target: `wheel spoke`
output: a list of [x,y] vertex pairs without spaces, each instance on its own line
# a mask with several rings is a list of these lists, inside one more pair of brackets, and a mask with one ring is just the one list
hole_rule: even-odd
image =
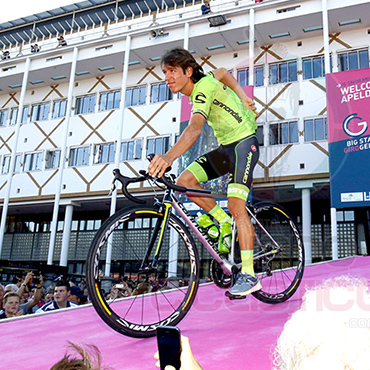
[[[195,297],[199,282],[199,259],[195,244],[190,234],[185,227],[174,215],[170,216],[168,228],[163,236],[161,248],[157,251],[158,235],[150,253],[148,253],[149,244],[152,239],[156,224],[163,216],[158,213],[155,207],[151,208],[136,207],[131,209],[124,209],[118,212],[103,224],[92,244],[88,259],[88,286],[92,290],[91,297],[93,305],[104,321],[114,329],[124,334],[136,337],[146,337],[155,335],[155,327],[160,324],[175,325],[182,319],[190,308]],[[108,300],[104,295],[108,293],[110,282],[114,288],[124,281],[124,276],[131,285],[133,290],[131,296]],[[113,242],[112,255],[112,261],[121,261],[113,268],[109,277],[101,277],[97,285],[95,279],[97,270],[104,271],[108,249],[108,239]],[[186,309],[183,309],[183,302],[187,302]],[[148,257],[147,264],[142,262]]]

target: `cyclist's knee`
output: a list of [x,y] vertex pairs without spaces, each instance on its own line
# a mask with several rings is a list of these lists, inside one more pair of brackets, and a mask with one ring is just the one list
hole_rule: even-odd
[[228,208],[231,214],[235,220],[246,218],[248,218],[246,208],[246,202],[242,199],[235,197],[229,197],[228,200]]
[[179,175],[179,176],[177,180],[177,185],[187,187],[192,187],[198,184],[198,182],[195,177],[190,171],[186,170]]

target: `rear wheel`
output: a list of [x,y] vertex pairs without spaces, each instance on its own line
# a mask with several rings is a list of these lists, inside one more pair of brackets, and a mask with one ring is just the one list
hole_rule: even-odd
[[[159,211],[158,207],[138,206],[123,209],[110,217],[102,226],[97,233],[90,247],[87,262],[87,281],[90,297],[94,307],[101,318],[113,329],[125,335],[136,337],[150,337],[156,334],[155,330],[158,325],[176,325],[182,320],[190,308],[195,298],[199,283],[199,258],[194,240],[182,222],[171,213],[158,259],[154,260],[155,253],[163,219],[163,213]],[[107,261],[120,261],[111,272],[109,276],[103,276]],[[151,251],[147,251],[153,237],[156,241]]]
[[262,285],[262,290],[252,293],[257,299],[267,303],[273,304],[283,302],[290,298],[296,291],[302,279],[304,268],[304,249],[302,240],[297,226],[287,211],[280,206],[269,202],[262,202],[257,204],[253,207],[255,216],[258,221],[252,219],[255,231],[254,260],[254,267],[256,275],[258,276]]

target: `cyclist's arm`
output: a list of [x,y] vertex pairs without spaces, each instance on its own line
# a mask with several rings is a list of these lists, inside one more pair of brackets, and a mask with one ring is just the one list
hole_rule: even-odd
[[156,155],[153,159],[149,165],[148,169],[151,176],[160,178],[164,173],[167,168],[172,165],[173,161],[190,149],[202,132],[202,128],[206,121],[205,117],[199,113],[195,113],[191,118],[189,124],[183,132],[177,142],[166,154],[162,155]]
[[212,72],[215,78],[225,85],[232,89],[238,96],[243,103],[246,109],[251,110],[258,114],[255,105],[254,100],[247,96],[247,95],[234,77],[224,68],[220,68],[213,71]]

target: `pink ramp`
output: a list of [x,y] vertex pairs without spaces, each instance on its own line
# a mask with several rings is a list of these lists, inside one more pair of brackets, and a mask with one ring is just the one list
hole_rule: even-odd
[[[179,325],[182,333],[190,338],[194,353],[205,370],[237,370],[241,369],[252,370],[268,370],[273,368],[273,359],[272,354],[278,337],[286,321],[292,313],[300,307],[301,299],[306,287],[312,287],[329,278],[345,275],[356,277],[370,278],[370,257],[355,257],[337,261],[308,266],[305,270],[303,281],[296,294],[287,302],[276,305],[267,305],[250,296],[244,300],[231,301],[224,296],[224,292],[212,284],[207,284],[200,287],[196,300],[189,313]],[[80,344],[94,344],[101,350],[105,366],[109,366],[117,370],[145,370],[156,369],[153,357],[156,350],[156,339],[135,339],[123,336],[115,332],[101,320],[92,307],[90,305],[74,309],[69,309],[54,313],[26,317],[13,320],[0,322],[1,350],[0,370],[47,370],[64,355],[68,341]]]

